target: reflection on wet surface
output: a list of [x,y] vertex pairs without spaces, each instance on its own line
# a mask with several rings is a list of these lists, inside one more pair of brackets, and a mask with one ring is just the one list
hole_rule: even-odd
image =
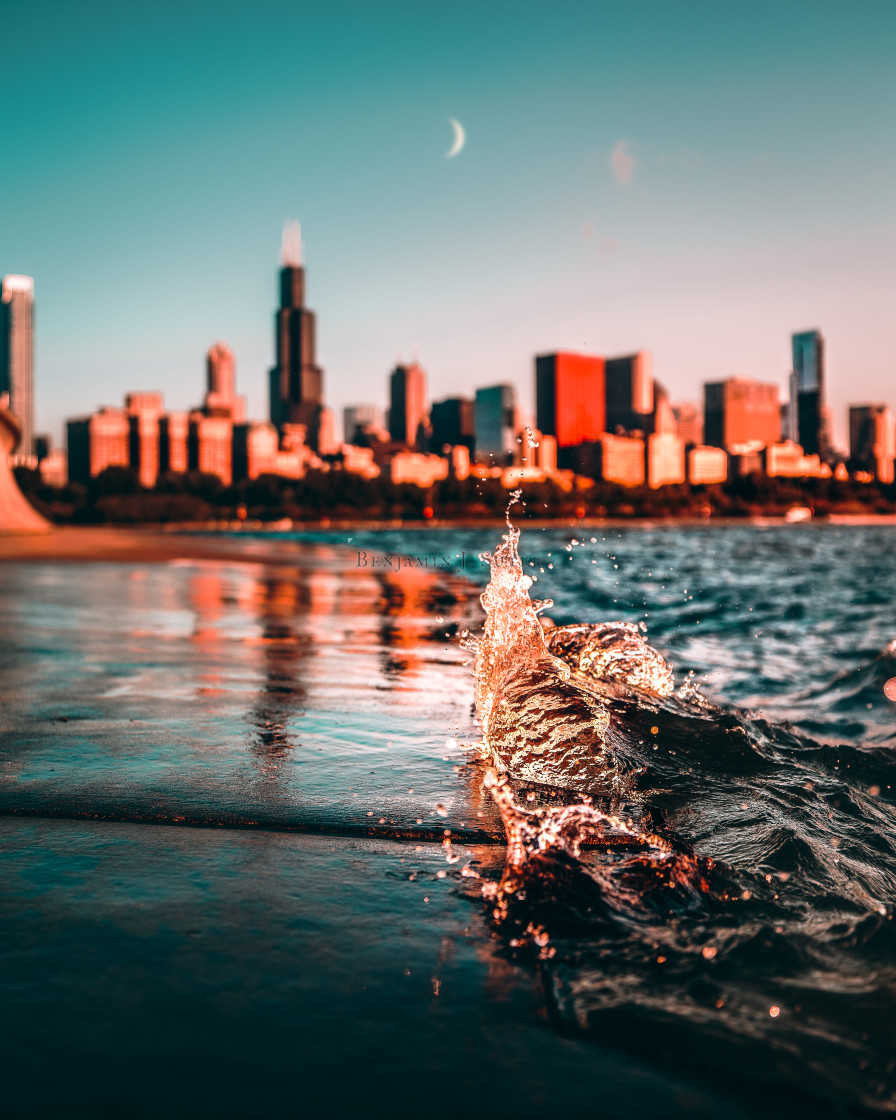
[[0,668],[5,690],[0,778],[0,810],[291,828],[442,833],[445,827],[500,833],[500,826],[478,793],[478,780],[458,781],[471,756],[448,741],[473,742],[477,736],[471,714],[472,690],[466,656],[450,635],[460,626],[477,624],[479,606],[466,584],[449,573],[358,570],[330,547],[310,545],[290,564],[271,565],[205,561],[150,565],[6,564],[0,606]]
[[[266,1116],[456,1118],[486,1116],[594,1115],[595,1084],[606,1114],[698,1120],[794,1120],[793,1106],[733,1094],[548,1030],[536,979],[504,958],[498,945],[482,933],[477,910],[458,899],[439,845],[331,837],[62,820],[0,820],[0,996],[10,1029],[4,1043],[4,1115],[149,1120],[161,1116],[237,1120]],[[501,858],[500,848],[470,849],[473,859]]]

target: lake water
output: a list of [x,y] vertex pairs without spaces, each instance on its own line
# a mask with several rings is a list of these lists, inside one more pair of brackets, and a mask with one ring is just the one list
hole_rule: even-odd
[[[534,892],[498,923],[481,892],[504,871],[504,826],[482,779],[471,664],[456,635],[482,624],[476,589],[490,577],[477,555],[500,539],[493,529],[294,534],[294,561],[264,564],[264,538],[242,537],[253,563],[4,564],[0,594],[0,864],[4,880],[0,989],[7,1014],[8,1100],[15,1115],[265,1115],[286,1109],[309,1115],[533,1115],[577,1109],[674,1116],[846,1115],[896,1106],[894,983],[894,705],[883,689],[896,674],[896,535],[890,527],[808,526],[524,530],[519,550],[554,623],[641,621],[684,689],[662,700],[617,696],[609,706],[626,749],[645,754],[638,797],[668,838],[714,868],[696,900],[641,884],[635,903],[594,867],[563,859],[533,877]],[[514,932],[526,920],[544,929],[551,954],[533,953]]]

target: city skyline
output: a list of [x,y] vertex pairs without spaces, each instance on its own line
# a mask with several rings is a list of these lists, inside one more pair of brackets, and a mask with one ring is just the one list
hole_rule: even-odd
[[[400,3],[372,12],[350,5],[338,15],[262,4],[248,22],[226,4],[211,19],[190,3],[178,22],[164,7],[132,22],[109,6],[15,10],[5,26],[12,49],[0,85],[17,110],[3,141],[9,172],[0,185],[0,271],[36,277],[36,428],[60,437],[64,417],[119,399],[124,388],[160,389],[172,408],[188,408],[209,344],[223,338],[236,354],[238,383],[252,417],[267,415],[272,277],[282,222],[297,217],[304,223],[328,402],[335,411],[367,400],[399,360],[420,359],[434,400],[512,381],[526,410],[533,413],[533,356],[563,349],[606,356],[648,350],[672,400],[700,402],[701,384],[737,375],[776,383],[786,400],[793,332],[822,330],[836,443],[845,446],[847,405],[891,399],[896,331],[889,323],[889,279],[896,238],[891,201],[896,153],[882,143],[894,77],[887,56],[896,14],[888,5],[769,4],[762,19],[701,4],[645,5],[636,12],[565,5],[548,17],[525,5],[453,13],[417,12]],[[466,129],[466,145],[451,158],[451,117]],[[301,49],[294,59],[291,33],[301,24]]]

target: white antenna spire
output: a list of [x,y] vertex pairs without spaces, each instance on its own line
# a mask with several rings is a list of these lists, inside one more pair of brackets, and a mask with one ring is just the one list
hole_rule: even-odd
[[301,227],[298,221],[285,223],[282,236],[282,263],[284,267],[293,267],[297,268],[302,266],[302,248]]

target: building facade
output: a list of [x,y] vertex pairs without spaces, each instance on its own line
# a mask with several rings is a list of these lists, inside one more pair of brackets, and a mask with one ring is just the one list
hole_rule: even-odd
[[651,488],[684,483],[686,478],[685,449],[683,440],[674,433],[652,433],[646,437],[645,452],[645,473],[647,485]]
[[515,386],[509,384],[500,384],[476,390],[474,406],[475,454],[477,461],[506,465],[512,462],[516,450],[517,412]]
[[577,445],[598,440],[605,431],[605,363],[604,358],[567,352],[558,352],[536,357],[536,405],[538,430],[556,440],[559,466],[567,468],[573,466],[571,449]]
[[21,436],[15,455],[16,460],[28,463],[34,454],[33,440],[34,432],[33,362],[34,350],[34,283],[31,277],[11,274],[4,276],[0,288],[0,394],[9,393],[9,408],[21,426]]
[[882,404],[850,406],[849,414],[850,458],[853,468],[870,472],[881,482],[890,483],[894,482],[894,460],[896,456],[896,422],[890,408]]
[[639,351],[631,355],[607,359],[605,364],[606,410],[605,426],[607,431],[641,431],[648,434],[655,430],[653,424],[654,402],[654,387],[652,367],[652,356],[649,351]]
[[645,440],[641,435],[631,436],[621,436],[603,432],[596,440],[582,443],[571,449],[571,459],[576,473],[595,480],[613,483],[628,487],[636,487],[644,484],[646,463]]
[[780,409],[777,385],[744,378],[730,378],[723,381],[704,384],[704,443],[730,451],[752,444],[760,446],[778,442],[780,438]]
[[125,409],[129,426],[129,463],[136,470],[141,485],[152,489],[156,484],[160,470],[160,428],[159,421],[164,411],[163,395],[159,392],[131,392],[125,397]]
[[185,473],[188,469],[188,442],[189,420],[188,414],[184,412],[164,413],[159,419],[159,473]]
[[687,402],[673,406],[673,411],[678,427],[678,433],[688,446],[701,446],[704,442],[704,418],[702,409],[696,404]]
[[728,476],[728,455],[722,448],[697,445],[691,445],[686,452],[687,480],[692,485],[706,485],[719,484],[726,481]]
[[426,374],[422,366],[415,362],[408,365],[398,364],[390,375],[390,401],[388,431],[392,440],[413,449],[424,449],[428,436],[428,416]]
[[130,422],[127,413],[119,408],[105,407],[87,417],[67,421],[68,474],[70,481],[85,484],[109,467],[127,467],[131,466],[130,449]]
[[226,485],[230,485],[233,477],[232,470],[233,426],[227,417],[210,417],[197,410],[189,415],[187,449],[188,447],[188,465],[190,470],[215,475]]
[[464,446],[472,450],[475,444],[474,402],[467,398],[455,397],[432,403],[430,414],[431,434],[431,446],[436,453],[440,453],[444,447]]
[[818,454],[823,460],[830,456],[829,426],[826,415],[824,341],[819,330],[812,330],[792,334],[793,371],[790,378],[789,439],[801,445],[807,455]]
[[233,423],[240,423],[245,420],[246,408],[245,399],[236,393],[236,364],[234,352],[226,343],[219,341],[212,345],[206,354],[206,366],[207,388],[202,410],[208,416],[229,418]]

